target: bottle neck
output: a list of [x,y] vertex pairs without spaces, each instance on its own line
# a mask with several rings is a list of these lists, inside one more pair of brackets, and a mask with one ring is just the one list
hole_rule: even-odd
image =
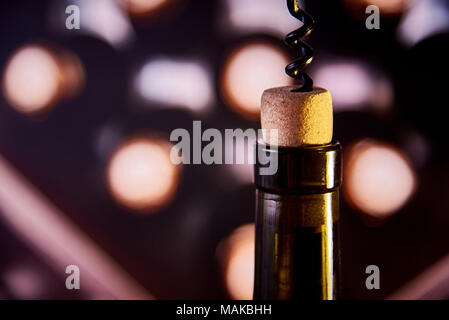
[[[295,147],[271,147],[267,144],[259,143],[256,144],[255,186],[259,189],[278,194],[299,194],[322,193],[331,192],[338,189],[341,185],[342,177],[342,149],[340,143],[336,142],[330,144],[321,146]],[[263,169],[269,165],[261,163],[260,159],[265,159],[268,158],[272,161],[277,161],[277,169],[275,173],[267,175],[262,174]]]

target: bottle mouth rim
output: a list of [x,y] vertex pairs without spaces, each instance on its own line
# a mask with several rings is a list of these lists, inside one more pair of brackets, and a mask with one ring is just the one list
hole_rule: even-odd
[[[281,194],[299,194],[332,192],[340,187],[342,182],[342,146],[337,140],[329,144],[314,146],[288,147],[272,146],[259,142],[256,145],[256,162],[254,168],[255,183],[256,187],[270,192]],[[260,162],[259,152],[269,156],[272,161],[277,161],[277,171],[270,175],[262,175],[260,169],[268,167],[269,164],[264,164]]]

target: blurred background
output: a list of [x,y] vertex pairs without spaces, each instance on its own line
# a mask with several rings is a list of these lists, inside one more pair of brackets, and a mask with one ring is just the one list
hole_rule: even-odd
[[[301,25],[289,15],[285,0],[20,0],[0,2],[0,64],[2,87],[0,98],[0,299],[128,299],[137,298],[176,299],[250,299],[252,287],[254,234],[254,191],[251,165],[172,165],[169,156],[171,131],[179,127],[192,131],[192,120],[201,120],[203,129],[259,128],[259,100],[264,89],[293,83],[284,73],[284,66],[299,54],[282,43],[286,34]],[[345,168],[341,213],[343,299],[403,299],[449,298],[449,160],[447,126],[449,55],[449,3],[442,0],[325,0],[300,2],[315,18],[317,27],[307,41],[315,50],[315,59],[308,70],[317,84],[332,92],[335,112],[334,136],[344,145]],[[78,265],[81,273],[81,290],[66,290],[67,265]],[[378,5],[381,15],[380,30],[368,30],[365,25],[367,5]],[[367,290],[365,268],[373,264],[380,267],[380,290]],[[76,4],[81,12],[80,29],[66,29],[66,7]]]

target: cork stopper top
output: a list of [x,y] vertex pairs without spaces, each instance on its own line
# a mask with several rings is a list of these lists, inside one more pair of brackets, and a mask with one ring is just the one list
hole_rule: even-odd
[[333,133],[333,120],[332,99],[328,90],[321,88],[315,88],[310,92],[292,92],[297,87],[291,86],[268,89],[263,93],[261,107],[261,125],[264,130],[263,136],[265,143],[270,144],[275,143],[273,139],[275,134],[271,129],[277,129],[277,145],[282,146],[291,147],[317,145],[323,145],[331,142]]

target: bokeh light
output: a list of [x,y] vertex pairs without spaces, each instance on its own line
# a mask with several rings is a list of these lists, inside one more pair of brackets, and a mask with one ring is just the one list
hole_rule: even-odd
[[213,92],[211,76],[205,67],[196,61],[184,60],[174,60],[166,58],[161,58],[148,61],[141,69],[136,76],[134,85],[136,91],[139,96],[148,102],[169,108],[176,107],[183,107],[194,112],[202,112],[207,111],[212,105],[213,99]]
[[131,139],[120,145],[111,158],[107,170],[107,177],[109,189],[114,198],[121,204],[130,209],[147,212],[154,212],[170,202],[174,195],[177,188],[179,177],[179,166],[174,165],[170,159],[170,151],[171,145],[163,140],[153,138],[140,137]]
[[245,32],[252,33],[259,33],[261,32],[270,33],[276,36],[283,36],[289,32],[297,28],[301,23],[290,15],[285,2],[281,6],[279,0],[224,0],[223,10],[225,14],[221,16],[224,18],[223,31],[228,35],[231,29],[239,33]]
[[355,12],[360,12],[365,15],[365,10],[364,10],[367,6],[374,5],[379,7],[381,14],[386,15],[397,15],[403,13],[408,7],[412,1],[410,0],[345,0],[344,2],[349,8]]
[[37,44],[30,44],[19,48],[11,57],[5,69],[3,76],[3,93],[6,99],[13,108],[21,113],[32,114],[40,112],[54,105],[62,99],[72,96],[78,91],[82,84],[84,77],[84,73],[80,62],[76,56],[64,50],[54,50],[49,47]]
[[444,1],[432,0],[426,1],[413,1],[411,7],[403,17],[398,28],[398,38],[405,44],[410,47],[431,36],[440,33],[447,32],[449,29],[449,8]]
[[238,228],[226,239],[220,243],[217,252],[223,264],[224,269],[225,283],[231,298],[238,300],[248,300],[252,299],[253,293],[255,241],[255,228],[254,224],[247,224]]
[[123,4],[124,2],[125,7],[130,14],[140,16],[145,15],[155,10],[159,9],[169,1],[167,0],[122,0]]
[[2,280],[7,286],[9,291],[18,299],[38,299],[45,291],[45,278],[40,271],[28,265],[15,265],[13,268],[6,270],[2,276]]
[[410,0],[362,0],[363,5],[366,6],[373,5],[378,6],[381,11],[381,12],[389,14],[397,14],[403,12],[407,7],[410,2]]
[[89,0],[74,0],[74,4],[79,5],[81,17],[81,25],[80,32],[95,36],[105,41],[115,48],[124,48],[134,39],[134,31],[132,27],[128,16],[116,1],[110,0],[97,0],[93,1]]
[[4,93],[11,105],[21,112],[26,113],[35,112],[51,104],[56,98],[59,92],[60,81],[59,80],[59,68],[56,59],[46,50],[40,47],[35,46],[31,46],[20,49],[11,59],[5,71],[4,78]]
[[349,203],[356,208],[369,215],[378,218],[382,218],[392,214],[401,208],[414,193],[416,186],[416,177],[408,159],[400,150],[393,146],[383,142],[379,142],[372,140],[364,140],[351,147],[345,157],[344,184],[344,194]]
[[365,108],[370,107],[377,111],[384,111],[392,105],[393,97],[393,91],[391,83],[384,75],[379,76],[369,67],[361,63],[345,61],[336,61],[334,62],[324,63],[317,67],[312,74],[314,79],[315,85],[326,88],[331,92],[333,101],[334,111],[339,112],[350,110],[361,110]]
[[223,96],[227,105],[237,112],[252,119],[257,118],[260,112],[260,102],[263,91],[268,88],[280,86],[290,85],[294,82],[285,74],[284,70],[289,61],[287,55],[279,48],[267,42],[259,41],[252,41],[241,45],[229,55],[224,66],[221,82],[221,88]]

